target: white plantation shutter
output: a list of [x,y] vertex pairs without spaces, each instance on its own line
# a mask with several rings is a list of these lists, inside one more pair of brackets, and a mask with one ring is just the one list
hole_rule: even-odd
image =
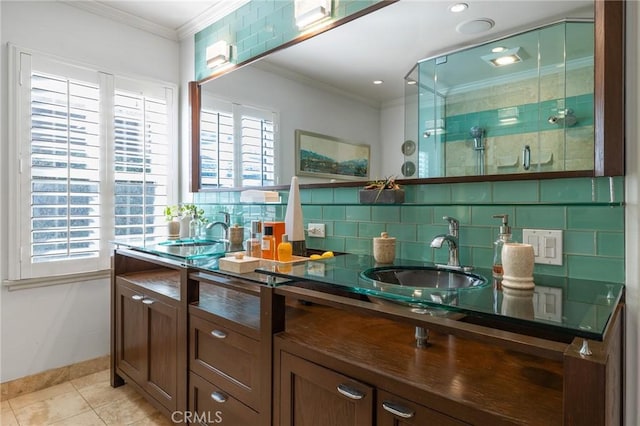
[[214,188],[260,186],[274,185],[276,173],[275,153],[277,113],[264,109],[204,98],[201,114],[200,154],[202,187]]
[[11,171],[10,198],[16,202],[9,219],[11,225],[10,246],[21,248],[9,253],[9,280],[15,280],[100,271],[110,268],[111,240],[120,235],[150,236],[165,233],[163,209],[170,202],[177,184],[176,176],[170,176],[176,156],[175,131],[176,113],[173,98],[174,88],[154,83],[119,78],[84,66],[71,65],[62,60],[26,51],[10,46],[11,91],[10,138],[16,142],[9,147],[10,155],[17,160]]
[[241,154],[242,186],[269,186],[275,184],[274,144],[274,123],[272,117],[266,118],[261,118],[261,111],[250,111],[241,115]]
[[200,149],[201,163],[201,179],[203,187],[234,187],[234,166],[233,119],[232,114],[219,111],[207,111],[203,110],[201,113],[201,145]]
[[116,90],[114,101],[114,127],[115,139],[114,143],[115,219],[115,236],[159,236],[166,233],[163,210],[168,203],[168,186],[167,177],[170,173],[168,162],[171,157],[168,141],[169,124],[168,119],[168,107],[166,99],[154,98],[126,91]]
[[30,258],[32,263],[49,262],[64,259],[96,258],[100,255],[100,142],[99,138],[100,114],[100,94],[97,84],[48,75],[34,71],[31,75],[31,146],[30,155],[31,219]]

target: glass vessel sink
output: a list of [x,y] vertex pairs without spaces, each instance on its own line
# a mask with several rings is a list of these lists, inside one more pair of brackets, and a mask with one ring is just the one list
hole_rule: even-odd
[[455,305],[461,292],[484,287],[490,283],[487,279],[479,275],[457,270],[426,266],[387,266],[367,269],[359,274],[361,278],[371,283],[375,291],[369,292],[368,297],[375,303],[385,303],[389,302],[414,307],[423,307],[427,305],[438,304]]
[[158,244],[164,246],[181,247],[192,247],[207,246],[227,242],[224,240],[217,240],[195,239],[179,239],[175,240],[168,240]]

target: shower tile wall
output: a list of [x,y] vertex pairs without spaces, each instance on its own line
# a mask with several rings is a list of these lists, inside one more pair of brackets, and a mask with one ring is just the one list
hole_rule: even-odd
[[[445,215],[456,217],[461,221],[460,242],[461,263],[487,268],[491,266],[493,253],[492,244],[497,237],[499,222],[490,216],[505,213],[509,215],[515,241],[522,241],[522,228],[560,229],[564,231],[563,266],[535,265],[535,272],[558,276],[624,282],[624,233],[623,178],[580,178],[554,180],[417,185],[406,186],[406,203],[401,205],[358,205],[358,187],[342,188],[302,189],[301,194],[304,223],[317,222],[326,223],[326,238],[307,238],[306,247],[371,255],[373,237],[385,231],[398,239],[398,257],[406,259],[439,262],[447,262],[447,250],[430,248],[429,243],[435,235],[447,232],[447,224],[441,219]],[[240,192],[194,193],[194,202],[204,207],[209,217],[220,219],[216,213],[223,209],[232,213],[233,221],[247,226],[251,220],[284,220],[287,191],[281,191],[282,203],[277,205],[252,205],[239,203]]]
[[[525,145],[531,146],[531,171],[586,170],[593,168],[593,66],[588,66],[559,73],[488,87],[447,95],[446,100],[446,136],[445,151],[447,176],[476,174],[476,157],[469,131],[472,126],[480,126],[486,129],[485,156],[487,174],[522,173],[522,152]],[[565,128],[547,122],[548,117],[565,108],[572,108],[579,119],[575,126]]]

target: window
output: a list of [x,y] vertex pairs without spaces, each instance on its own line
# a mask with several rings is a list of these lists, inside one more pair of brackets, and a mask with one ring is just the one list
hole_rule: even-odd
[[276,184],[275,146],[277,113],[268,110],[223,102],[211,99],[204,99],[201,114],[201,178],[203,187],[222,188],[229,187],[268,186]]
[[19,166],[12,175],[11,198],[16,203],[10,219],[14,234],[10,245],[21,248],[10,256],[10,279],[16,280],[74,273],[92,272],[109,268],[110,240],[117,236],[147,236],[160,235],[165,232],[163,210],[173,192],[169,174],[174,147],[175,110],[173,99],[174,87],[122,78],[45,56],[21,50],[11,46],[15,69],[11,79],[15,103],[12,120],[16,143],[10,152],[17,157]]

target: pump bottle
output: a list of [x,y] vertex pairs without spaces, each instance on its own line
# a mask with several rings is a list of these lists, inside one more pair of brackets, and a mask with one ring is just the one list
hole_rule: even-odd
[[494,253],[492,269],[493,278],[502,279],[503,274],[502,259],[502,250],[504,243],[511,242],[511,229],[508,224],[508,214],[498,214],[491,217],[503,220],[499,230],[499,235],[497,239],[494,243]]

